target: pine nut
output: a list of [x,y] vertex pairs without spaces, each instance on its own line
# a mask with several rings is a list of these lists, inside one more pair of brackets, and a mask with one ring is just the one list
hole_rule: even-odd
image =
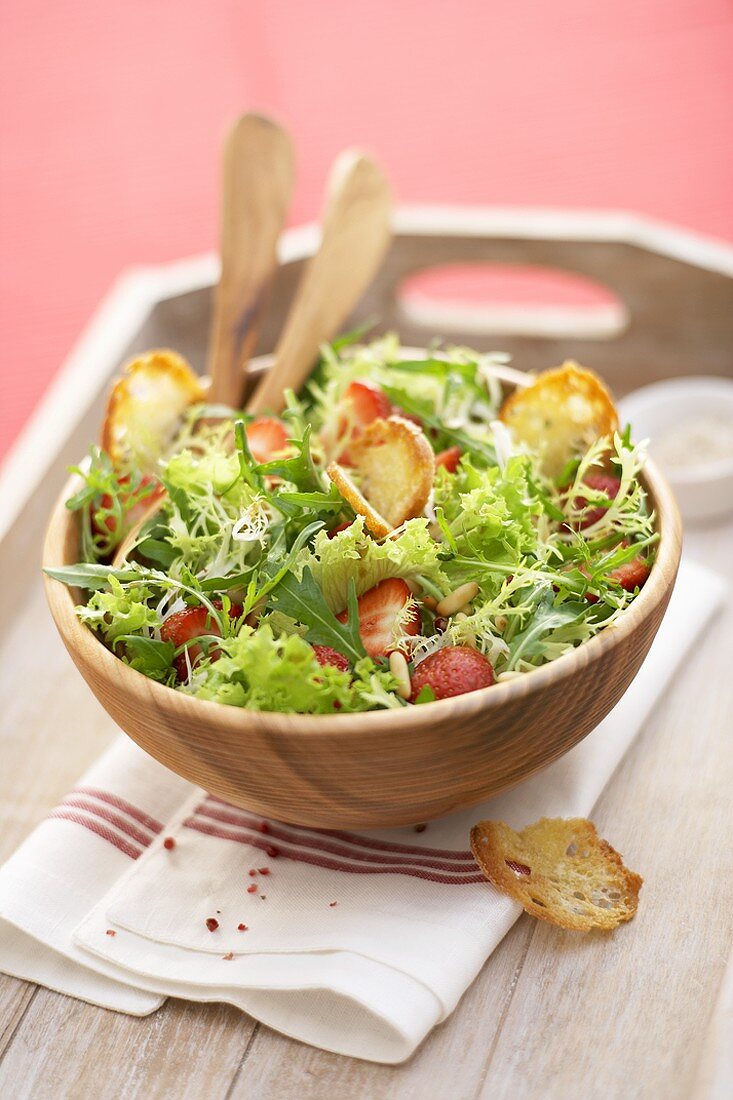
[[505,630],[508,623],[508,618],[503,615],[498,615],[495,619],[495,625],[498,632],[501,633]]
[[434,597],[430,596],[425,596],[422,601],[425,607],[429,609],[434,611],[437,607],[437,601]]
[[450,616],[463,609],[475,597],[479,590],[479,585],[475,582],[467,582],[443,598],[438,604],[436,608],[437,613],[442,616]]
[[405,699],[409,699],[412,693],[412,686],[407,661],[403,653],[399,650],[395,650],[390,653],[389,660],[390,671],[398,683],[397,694]]

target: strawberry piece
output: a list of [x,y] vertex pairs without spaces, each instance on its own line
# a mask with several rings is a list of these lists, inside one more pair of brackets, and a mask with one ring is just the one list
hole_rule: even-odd
[[[188,642],[194,642],[186,647],[192,668],[204,652],[204,647],[196,644],[194,640],[199,637],[212,635],[222,637],[218,625],[206,607],[200,606],[183,609],[167,617],[161,625],[160,630],[161,639],[165,642],[172,642],[177,649]],[[188,668],[185,651],[174,657],[173,664],[176,670],[178,680],[183,683],[188,677]],[[241,616],[243,610],[241,605],[231,604],[228,617],[235,619]],[[208,652],[212,660],[217,660],[220,654],[218,648],[213,648]],[[220,609],[222,605],[219,601],[214,601],[214,606]]]
[[328,646],[324,645],[314,644],[312,647],[316,659],[321,666],[331,666],[343,671],[347,672],[351,670],[351,665],[348,659],[343,654]]
[[632,560],[621,565],[610,572],[609,578],[620,585],[623,589],[630,591],[642,587],[650,574],[651,568],[646,560],[639,555]]
[[340,402],[341,412],[338,423],[337,438],[346,437],[346,445],[336,457],[342,463],[351,464],[348,452],[348,444],[359,438],[365,428],[378,419],[386,419],[393,413],[391,402],[379,387],[371,383],[363,381],[352,381],[345,390]]
[[428,657],[418,665],[411,677],[412,691],[410,701],[414,703],[423,688],[427,686],[431,688],[437,699],[444,699],[494,685],[494,675],[491,663],[478,651],[467,646],[446,646]]
[[[608,572],[607,580],[619,585],[623,589],[629,591],[642,587],[650,574],[652,566],[640,555]],[[592,604],[598,602],[598,597],[590,592],[586,592],[585,599]],[[590,577],[590,571],[584,563],[577,567],[583,575]],[[619,545],[625,547],[629,544],[625,541]]]
[[255,461],[259,463],[266,463],[278,452],[283,450],[287,447],[289,435],[288,429],[282,420],[272,417],[261,417],[252,421],[246,428],[246,435],[250,450]]
[[348,386],[342,399],[351,403],[352,409],[352,416],[359,428],[365,428],[376,419],[388,417],[392,412],[392,406],[389,400],[380,387],[371,383],[360,381],[353,381]]
[[[372,657],[385,656],[394,649],[397,634],[416,635],[420,634],[420,615],[416,605],[405,617],[405,607],[411,599],[410,589],[403,580],[389,577],[367,591],[358,600],[359,633],[367,654]],[[336,616],[341,623],[349,621],[346,609]]]
[[462,454],[462,449],[458,446],[454,446],[443,451],[436,455],[435,462],[436,469],[443,466],[449,473],[455,473]]
[[[608,498],[609,502],[617,496],[620,488],[620,483],[619,479],[610,474],[598,473],[589,473],[584,480],[584,484],[597,493],[602,493]],[[579,496],[573,501],[574,507],[578,510],[586,509],[585,515],[578,523],[578,529],[581,530],[589,527],[601,519],[607,510],[605,506],[597,506],[588,508],[588,502],[585,497]]]

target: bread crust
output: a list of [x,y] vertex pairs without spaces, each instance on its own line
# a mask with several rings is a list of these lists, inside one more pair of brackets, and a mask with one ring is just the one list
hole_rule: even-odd
[[496,889],[520,903],[526,911],[537,918],[573,931],[612,930],[635,915],[643,878],[625,867],[622,857],[608,842],[599,837],[593,823],[581,818],[544,818],[517,832],[501,821],[481,821],[471,829],[471,848],[481,870]]
[[433,451],[422,429],[413,422],[397,415],[374,420],[351,446],[350,453],[360,477],[361,492],[375,510],[394,528],[406,520],[422,515],[433,488],[435,473],[435,460]]
[[382,538],[389,534],[392,528],[385,518],[374,509],[359,490],[345,469],[336,462],[332,462],[327,466],[326,473],[346,502],[351,506],[355,513],[364,517],[365,524],[371,533],[377,538]]
[[500,418],[511,430],[515,440],[528,446],[542,455],[543,470],[549,477],[557,477],[569,460],[582,454],[600,437],[612,435],[619,427],[618,414],[610,391],[596,374],[572,361],[567,361],[562,366],[543,372],[529,386],[517,389],[505,400],[500,411]]
[[145,473],[153,473],[158,458],[172,438],[183,414],[188,406],[204,400],[205,394],[198,377],[186,360],[172,349],[154,349],[131,360],[123,367],[122,375],[115,381],[110,392],[101,434],[101,446],[109,455],[116,467],[123,469],[135,461]]

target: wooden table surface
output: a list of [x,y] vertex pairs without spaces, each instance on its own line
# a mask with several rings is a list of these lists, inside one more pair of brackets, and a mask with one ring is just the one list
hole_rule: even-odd
[[[340,1095],[407,1100],[508,1100],[575,1096],[603,1100],[727,1100],[733,1093],[733,1072],[728,1051],[733,1023],[733,968],[727,966],[733,937],[733,864],[730,841],[733,782],[733,607],[730,600],[700,641],[601,797],[592,817],[645,880],[638,917],[611,936],[577,936],[522,917],[495,951],[451,1018],[431,1035],[410,1061],[399,1068],[373,1065],[319,1051],[283,1037],[228,1006],[191,1004],[171,999],[156,1013],[144,1019],[125,1017],[0,974],[0,1096],[47,1098],[249,1097],[306,1100]],[[116,729],[72,666],[55,633],[43,599],[38,566],[42,526],[62,478],[61,472],[41,483],[0,546],[3,613],[0,626],[0,859],[6,858],[113,738]],[[733,523],[687,531],[685,553],[733,579]],[[61,455],[58,470],[78,456],[78,438],[92,438],[100,409],[91,407]]]

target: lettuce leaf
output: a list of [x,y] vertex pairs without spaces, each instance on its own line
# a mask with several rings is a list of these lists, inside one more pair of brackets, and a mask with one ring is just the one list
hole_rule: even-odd
[[307,567],[311,572],[328,605],[333,612],[340,612],[346,607],[349,583],[353,579],[357,596],[389,577],[408,579],[422,576],[444,590],[447,580],[440,557],[441,546],[430,535],[427,519],[415,519],[407,522],[399,536],[377,542],[365,531],[363,518],[359,515],[348,528],[331,538],[324,532],[318,532],[311,549],[302,552],[296,566],[301,572]]
[[237,636],[221,640],[219,660],[205,662],[195,670],[191,685],[184,689],[200,698],[261,711],[314,714],[344,713],[402,705],[394,692],[396,684],[390,673],[381,670],[368,657],[358,661],[352,672],[320,665],[314,655],[312,647],[297,634],[276,636],[268,624],[254,629],[245,625]]

